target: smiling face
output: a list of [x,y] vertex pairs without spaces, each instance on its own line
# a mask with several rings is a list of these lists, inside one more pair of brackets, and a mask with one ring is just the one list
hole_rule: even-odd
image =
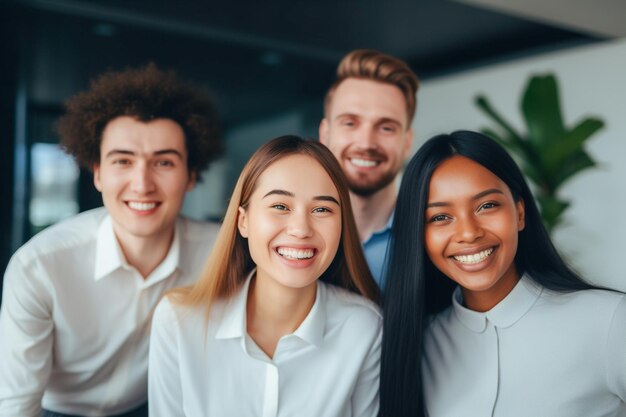
[[349,78],[337,86],[333,94],[326,117],[321,122],[319,131],[320,141],[330,149],[338,160],[348,180],[351,191],[358,195],[368,196],[388,186],[393,186],[392,182],[400,170],[411,148],[412,136],[405,100],[400,89],[393,85],[365,79]]
[[168,119],[158,119],[145,123],[128,116],[120,116],[108,123],[102,135],[100,163],[94,166],[94,182],[96,187],[102,194],[104,204],[112,218],[116,235],[123,247],[135,239],[171,239],[176,219],[182,205],[185,193],[195,185],[195,177],[188,172],[184,132],[176,122]]
[[428,257],[439,270],[462,287],[465,303],[468,308],[478,311],[487,311],[501,301],[513,288],[519,279],[514,263],[518,242],[518,232],[524,228],[524,207],[521,201],[516,202],[506,184],[483,166],[463,156],[455,156],[438,165],[431,177],[425,222],[425,244]]
[[239,209],[238,228],[242,236],[248,239],[248,245],[251,257],[257,267],[256,277],[258,282],[270,280],[284,287],[293,288],[306,288],[314,285],[316,281],[330,265],[335,256],[340,242],[342,230],[340,198],[334,183],[321,165],[309,156],[297,154],[284,157],[270,165],[260,176],[246,207]]

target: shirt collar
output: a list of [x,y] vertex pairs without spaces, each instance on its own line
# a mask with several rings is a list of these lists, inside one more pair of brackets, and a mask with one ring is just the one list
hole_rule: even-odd
[[[246,313],[248,293],[250,282],[257,270],[252,270],[248,276],[241,289],[227,304],[221,317],[221,322],[216,333],[216,339],[242,338],[245,337],[247,330],[246,321],[247,323]],[[318,281],[317,286],[316,299],[310,311],[304,320],[297,329],[293,332],[292,336],[295,336],[308,343],[319,347],[322,344],[326,322],[325,300],[327,296],[325,287],[323,283]]]
[[392,211],[392,213],[389,218],[386,224],[380,229],[373,232],[370,236],[363,244],[364,245],[366,244],[375,236],[390,232],[393,223],[394,215],[394,211]]
[[240,338],[244,337],[247,331],[246,322],[246,317],[247,299],[250,282],[256,271],[254,268],[248,275],[241,289],[227,302],[221,317],[221,322],[216,333],[216,339],[221,339]]
[[325,285],[320,281],[318,281],[317,286],[316,299],[309,313],[305,319],[296,330],[293,334],[303,340],[318,347],[322,345],[326,320],[326,311],[325,307],[327,294]]
[[[129,269],[133,268],[127,262],[114,232],[111,216],[107,214],[101,223],[98,229],[94,275],[94,279],[97,281],[107,276],[119,268]],[[182,226],[180,219],[177,219],[172,243],[168,252],[165,258],[149,276],[144,280],[144,285],[148,286],[164,279],[172,274],[176,268],[179,268],[181,247],[181,241],[180,230]]]
[[461,288],[457,287],[454,292],[452,298],[452,305],[455,313],[464,326],[475,332],[479,333],[485,330],[488,321],[492,322],[496,327],[505,328],[511,326],[524,316],[531,308],[539,297],[542,291],[542,287],[527,276],[524,275],[509,294],[499,303],[490,310],[486,312],[477,312],[469,309],[463,306],[463,300]]
[[114,233],[111,216],[107,215],[103,220],[98,228],[94,277],[96,281],[101,279],[108,275],[115,270],[119,268],[127,265],[125,258]]
[[144,281],[144,286],[147,287],[165,279],[173,274],[177,269],[182,271],[182,268],[180,264],[181,254],[181,241],[180,232],[182,225],[180,224],[181,220],[177,219],[174,231],[174,234],[170,248],[165,258],[149,276]]

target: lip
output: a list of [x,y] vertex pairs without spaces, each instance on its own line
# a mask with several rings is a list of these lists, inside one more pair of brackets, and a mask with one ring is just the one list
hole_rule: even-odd
[[[306,268],[312,265],[316,260],[320,252],[316,247],[310,245],[302,244],[281,244],[273,247],[273,252],[278,258],[280,262],[287,266],[291,268]],[[308,249],[313,250],[313,255],[311,258],[301,259],[293,259],[287,258],[278,253],[278,248],[287,248],[299,250],[303,250]]]
[[[384,155],[377,152],[359,152],[355,153],[351,153],[345,154],[345,159],[350,165],[359,169],[372,169],[376,168],[384,163],[387,159]],[[376,163],[372,166],[364,166],[358,165],[353,162],[354,159],[366,161]]]
[[456,251],[447,257],[460,256],[465,256],[474,254],[493,248],[495,253],[495,249],[497,249],[499,245],[495,244],[487,244],[479,246],[466,248]]
[[[126,207],[133,213],[144,216],[145,215],[149,215],[153,213],[158,210],[162,203],[158,201],[150,200],[151,201],[146,201],[131,199],[123,200]],[[141,210],[130,206],[130,203],[150,204],[154,204],[154,207],[147,210]]]
[[[477,272],[489,267],[495,260],[495,256],[499,249],[499,245],[489,245],[487,246],[483,246],[480,248],[470,248],[455,252],[454,255],[449,256],[448,258],[457,268],[462,270],[466,272]],[[454,256],[464,256],[478,253],[485,250],[489,249],[493,247],[493,252],[486,258],[479,262],[471,264],[463,263],[455,259]]]
[[[376,159],[352,157],[354,158],[348,158],[348,162],[354,167],[358,168],[359,169],[373,169],[379,166],[380,166],[381,162],[383,162]],[[363,161],[366,163],[362,164],[364,163],[359,164],[356,160]]]

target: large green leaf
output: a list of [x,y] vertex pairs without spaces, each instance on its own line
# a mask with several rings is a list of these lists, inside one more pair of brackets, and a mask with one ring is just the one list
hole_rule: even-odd
[[593,118],[587,118],[572,129],[568,131],[556,141],[545,147],[544,152],[546,156],[545,162],[553,168],[550,170],[557,170],[560,165],[567,162],[567,160],[578,152],[583,146],[584,142],[605,125],[601,120]]
[[524,142],[522,138],[516,131],[491,105],[488,100],[485,96],[480,95],[475,98],[475,102],[480,109],[481,109],[489,116],[507,133],[512,145],[520,148],[524,148]]
[[549,232],[550,232],[560,223],[562,214],[569,205],[569,202],[560,200],[554,196],[538,196],[537,200],[539,204],[544,223]]
[[558,85],[554,74],[531,77],[523,94],[521,108],[527,127],[528,136],[522,136],[498,113],[484,96],[478,96],[475,100],[477,106],[491,118],[499,129],[485,128],[481,130],[502,145],[513,155],[525,175],[534,183],[538,202],[546,225],[549,231],[559,224],[563,213],[570,203],[557,198],[557,190],[563,183],[581,171],[596,165],[592,158],[584,149],[584,143],[605,125],[602,120],[595,118],[584,119],[571,129],[564,126],[559,99]]
[[559,96],[557,84],[555,77],[550,74],[542,76],[533,76],[530,80],[523,96],[521,108],[528,130],[528,139],[533,144],[536,149],[540,149],[548,145],[558,137],[562,136],[565,129],[563,123],[559,101]]
[[579,151],[569,157],[560,167],[560,168],[551,179],[551,188],[554,192],[566,181],[576,174],[585,169],[592,167],[596,165],[595,161],[582,149],[579,149]]

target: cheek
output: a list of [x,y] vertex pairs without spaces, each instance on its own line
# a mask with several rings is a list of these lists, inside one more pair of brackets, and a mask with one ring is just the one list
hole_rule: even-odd
[[516,217],[512,214],[502,219],[501,220],[498,225],[498,229],[496,233],[508,244],[510,251],[516,252],[518,243],[518,222]]
[[334,249],[335,253],[339,245],[341,238],[342,230],[342,226],[341,221],[336,221],[331,225],[330,236],[330,244]]
[[427,226],[424,237],[424,243],[426,252],[430,258],[435,258],[440,256],[445,248],[444,242],[447,240],[440,231],[439,231]]
[[266,245],[270,239],[274,237],[282,227],[281,219],[273,216],[260,213],[253,209],[249,209],[248,214],[248,225],[249,241],[250,245]]
[[427,226],[424,238],[424,241],[426,254],[430,260],[439,270],[444,270],[446,263],[446,259],[445,252],[448,240],[448,236],[440,230],[433,230]]

